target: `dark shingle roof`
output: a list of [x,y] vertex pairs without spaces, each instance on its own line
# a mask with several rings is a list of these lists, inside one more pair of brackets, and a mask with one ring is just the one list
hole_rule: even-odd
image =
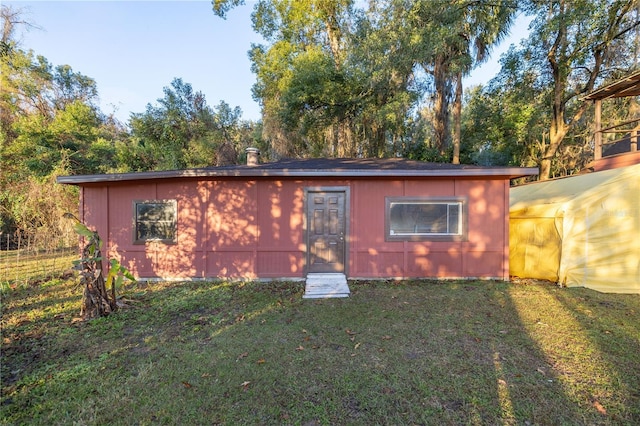
[[439,163],[427,162],[397,158],[388,158],[384,159],[372,158],[361,159],[345,158],[327,159],[329,158],[310,158],[308,159],[283,159],[273,162],[265,163],[261,163],[255,166],[238,166],[212,167],[206,168],[219,170],[230,169],[239,169],[245,167],[254,169],[271,170],[303,170],[332,171],[365,170],[455,170],[474,168],[473,169],[483,168],[482,167],[469,165],[456,165],[448,163]]
[[69,184],[78,184],[158,179],[191,178],[243,177],[249,178],[266,177],[295,177],[320,178],[324,177],[341,178],[366,177],[429,177],[500,176],[510,178],[535,175],[539,172],[536,168],[502,167],[486,167],[470,165],[457,165],[446,163],[433,163],[396,158],[384,159],[285,159],[268,163],[262,163],[254,166],[240,165],[179,170],[94,175],[64,176],[58,177],[58,183]]

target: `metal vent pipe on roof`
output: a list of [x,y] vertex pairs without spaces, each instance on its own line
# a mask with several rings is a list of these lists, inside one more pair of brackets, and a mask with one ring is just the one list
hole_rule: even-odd
[[246,164],[249,166],[254,166],[258,165],[258,160],[260,153],[259,149],[252,147],[250,147],[245,149],[247,160]]

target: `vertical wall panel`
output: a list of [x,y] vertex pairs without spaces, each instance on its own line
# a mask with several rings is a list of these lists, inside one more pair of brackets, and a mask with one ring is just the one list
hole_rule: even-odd
[[109,213],[106,207],[108,203],[108,196],[109,192],[107,187],[96,187],[92,186],[83,188],[83,194],[84,210],[81,216],[88,227],[98,232],[101,238],[106,242],[108,239],[109,234],[108,223],[108,215]]
[[403,195],[408,196],[418,196],[441,197],[448,197],[456,195],[455,193],[455,181],[450,178],[433,178],[428,180],[422,179],[408,179],[404,181],[404,191]]
[[115,184],[109,186],[109,205],[110,239],[117,250],[129,250],[138,251],[142,249],[141,246],[133,244],[134,236],[134,213],[133,202],[137,200],[157,200],[156,183],[151,181],[143,184]]
[[214,182],[211,188],[208,202],[206,215],[208,235],[206,249],[214,251],[227,248],[254,247],[258,238],[258,228],[256,187],[257,183],[253,181],[235,180],[219,180]]
[[403,181],[395,180],[357,180],[353,186],[353,192],[356,193],[357,204],[353,209],[355,216],[353,220],[352,239],[357,241],[358,246],[358,250],[363,251],[373,249],[384,251],[397,251],[402,250],[403,242],[385,242],[385,197],[390,196],[399,196],[403,195]]
[[408,277],[439,277],[444,278],[463,277],[462,266],[462,255],[459,250],[451,249],[450,250],[432,251],[424,253],[418,253],[414,252],[408,253]]
[[175,275],[178,270],[178,278],[195,277],[202,277],[204,272],[204,262],[202,254],[203,220],[206,203],[207,192],[205,183],[194,181],[162,182],[157,184],[156,195],[158,199],[167,200],[176,199],[178,212],[177,219],[177,244],[157,245],[157,275],[162,276]]
[[260,277],[269,278],[302,278],[304,273],[304,253],[300,251],[272,250],[261,250],[257,252],[257,269]]
[[288,180],[267,180],[259,182],[258,195],[258,203],[260,210],[259,220],[260,234],[259,247],[288,247],[296,250],[300,249],[299,245],[304,242],[303,226],[304,218],[304,183],[300,181]]
[[265,180],[259,182],[257,197],[259,209],[258,225],[260,230],[259,239],[257,243],[257,274],[268,278],[283,277],[302,277],[304,273],[303,264],[301,264],[306,248],[304,244],[304,182],[296,180]]
[[510,205],[510,181],[505,179],[502,183],[503,189],[503,208],[505,220],[503,232],[502,271],[502,279],[507,281],[510,280],[510,267],[509,263],[510,259],[510,237],[509,233],[510,227],[509,219]]
[[258,277],[254,272],[256,268],[255,261],[255,252],[251,251],[215,251],[207,253],[206,264],[207,277],[216,278],[231,278],[254,279]]
[[[103,242],[103,254],[107,254],[111,252],[112,243],[109,230],[109,212],[107,208],[109,200],[109,194],[108,187],[88,186],[82,189],[82,193],[83,211],[80,216],[85,225],[98,233]],[[107,258],[103,262],[103,267],[106,271],[108,264]]]
[[408,276],[403,269],[404,260],[404,256],[402,252],[382,252],[374,250],[370,250],[365,252],[361,251],[357,254],[357,261],[358,269],[351,274],[359,278],[399,278]]
[[464,253],[464,276],[473,277],[483,277],[502,278],[502,268],[504,257],[502,252],[492,251],[468,251]]
[[456,192],[468,194],[469,200],[468,209],[469,213],[468,230],[468,242],[464,244],[464,253],[465,275],[473,277],[492,277],[508,279],[508,189],[509,181],[500,179],[496,180],[478,180],[456,180]]
[[502,250],[505,243],[505,221],[508,216],[508,211],[505,211],[504,196],[504,186],[502,180],[457,180],[455,193],[468,196],[468,219],[469,245],[475,249],[486,250]]

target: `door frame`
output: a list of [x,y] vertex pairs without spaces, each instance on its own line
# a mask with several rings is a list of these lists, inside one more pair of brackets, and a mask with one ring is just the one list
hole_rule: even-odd
[[349,277],[350,252],[349,248],[350,240],[350,186],[310,186],[304,187],[303,220],[305,251],[305,259],[304,274],[306,277],[309,273],[310,257],[310,244],[308,220],[309,208],[313,204],[309,203],[310,194],[319,192],[328,193],[335,192],[344,194],[344,232],[344,263],[343,272],[346,277]]

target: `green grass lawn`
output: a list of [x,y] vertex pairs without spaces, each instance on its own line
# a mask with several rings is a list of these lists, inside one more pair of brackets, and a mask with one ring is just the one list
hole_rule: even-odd
[[272,424],[311,425],[488,424],[547,425],[640,424],[640,295],[606,295],[584,289],[563,289],[547,284],[513,284],[501,282],[455,282],[351,283],[352,295],[349,299],[302,300],[302,283],[138,283],[129,288],[127,307],[105,318],[84,323],[73,320],[79,314],[81,289],[74,281],[53,281],[5,292],[2,302],[2,424],[68,425],[137,424]]

